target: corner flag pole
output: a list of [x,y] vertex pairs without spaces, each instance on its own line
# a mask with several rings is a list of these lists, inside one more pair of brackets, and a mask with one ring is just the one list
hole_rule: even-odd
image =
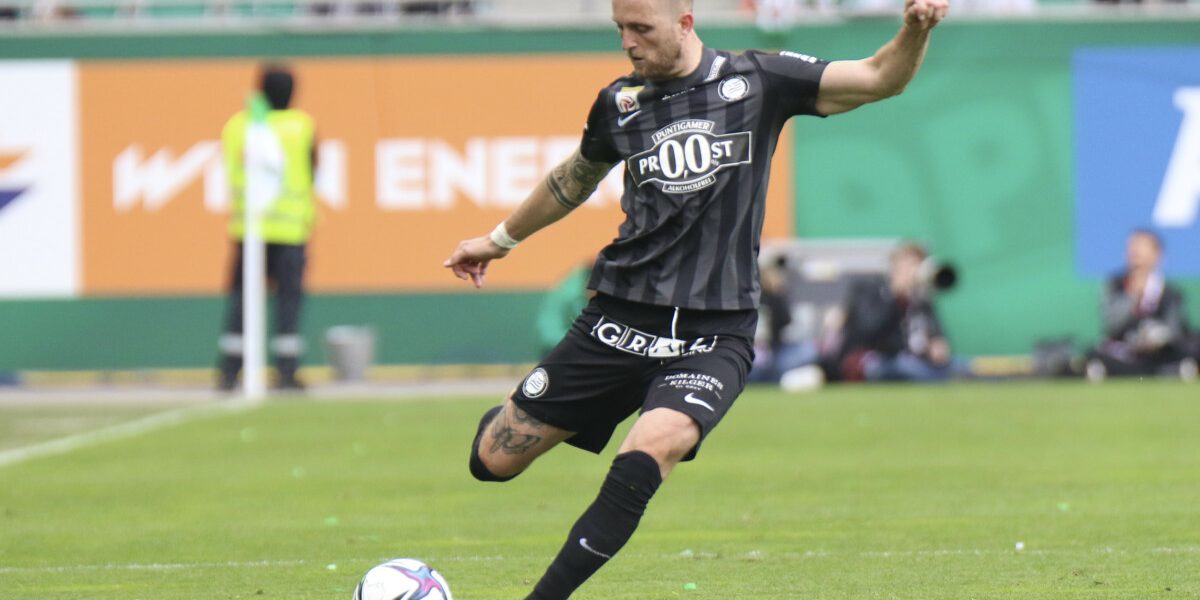
[[282,157],[277,140],[266,121],[268,107],[262,95],[255,92],[247,101],[248,122],[244,148],[245,180],[243,255],[243,357],[244,363],[243,392],[246,399],[257,400],[264,398],[266,393],[265,370],[265,251],[261,229],[262,216],[279,191],[279,182],[282,171]]

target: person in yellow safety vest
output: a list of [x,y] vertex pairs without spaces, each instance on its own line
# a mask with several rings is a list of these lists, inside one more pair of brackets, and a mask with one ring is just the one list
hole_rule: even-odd
[[[281,191],[266,210],[261,225],[262,238],[265,244],[267,276],[276,292],[275,333],[270,346],[277,372],[275,387],[284,390],[302,391],[305,387],[296,374],[305,345],[299,326],[307,245],[317,213],[314,191],[314,175],[316,164],[316,139],[313,119],[306,112],[289,108],[294,86],[294,77],[286,67],[270,66],[261,73],[260,88],[269,105],[266,122],[278,141],[283,160]],[[236,386],[243,361],[242,258],[244,223],[245,181],[244,153],[249,114],[241,110],[227,122],[222,133],[223,154],[232,198],[229,234],[233,241],[233,260],[224,330],[219,342],[220,352],[218,389],[231,392]]]

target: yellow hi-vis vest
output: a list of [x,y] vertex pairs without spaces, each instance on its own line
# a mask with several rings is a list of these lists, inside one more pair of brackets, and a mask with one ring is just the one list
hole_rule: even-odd
[[[289,109],[268,111],[266,118],[267,124],[278,138],[284,157],[284,171],[280,195],[273,200],[264,214],[261,229],[263,240],[268,243],[298,245],[306,243],[309,238],[316,215],[316,204],[313,186],[312,148],[314,143],[315,127],[311,117],[302,111]],[[222,135],[223,151],[229,186],[232,194],[229,234],[233,239],[241,240],[245,230],[245,179],[244,154],[248,116],[243,110],[233,116],[224,127]]]

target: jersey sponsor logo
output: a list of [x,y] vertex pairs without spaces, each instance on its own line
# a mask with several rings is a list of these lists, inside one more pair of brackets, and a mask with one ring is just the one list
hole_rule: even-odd
[[641,107],[638,98],[638,94],[643,90],[644,86],[637,86],[635,87],[623,87],[616,94],[615,99],[618,110],[621,114],[629,113],[638,111]]
[[673,123],[653,134],[654,147],[627,158],[626,167],[638,187],[654,181],[664,193],[680,194],[698,191],[715,184],[718,171],[752,162],[752,132],[714,134],[714,121],[696,119],[688,119]]
[[744,77],[740,75],[733,75],[721,81],[718,87],[718,95],[723,99],[727,101],[736,101],[746,96],[749,90],[749,81]]
[[780,51],[778,55],[805,61],[803,62],[814,63],[818,62],[817,58],[806,54],[790,51]]
[[602,316],[592,328],[591,335],[598,341],[615,349],[632,354],[654,358],[672,358],[710,352],[716,347],[717,336],[696,338],[690,341],[664,336],[658,336],[644,332]]
[[532,372],[525,380],[522,387],[523,394],[528,398],[535,398],[544,394],[548,390],[550,378],[544,368],[539,367]]
[[[688,390],[687,396],[691,396],[691,392],[711,393],[718,399],[722,398],[721,394],[725,387],[724,383],[716,377],[705,373],[697,372],[681,372],[671,374],[665,377],[663,386],[678,390]],[[685,395],[685,401],[689,401]]]

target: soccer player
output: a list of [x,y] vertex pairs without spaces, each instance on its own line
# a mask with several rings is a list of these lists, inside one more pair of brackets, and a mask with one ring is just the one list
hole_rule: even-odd
[[612,16],[634,72],[601,89],[591,109],[578,151],[550,172],[515,211],[488,235],[462,241],[444,263],[456,276],[482,287],[490,261],[505,257],[522,240],[567,215],[586,200],[615,163],[624,163],[623,223],[616,239],[599,253],[588,285],[596,294],[559,345],[550,352],[504,402],[483,415],[470,453],[470,472],[482,481],[507,481],[524,471],[536,458],[562,442],[599,454],[622,419],[641,411],[619,449],[597,497],[571,529],[568,539],[527,600],[564,600],[627,543],[656,489],[680,461],[690,460],[742,391],[750,364],[760,291],[756,260],[764,214],[769,165],[782,126],[793,115],[831,116],[902,92],[923,60],[931,30],[949,10],[947,0],[907,0],[900,32],[868,59],[829,62],[795,52],[737,54],[705,47],[695,31],[691,0],[613,0]]

